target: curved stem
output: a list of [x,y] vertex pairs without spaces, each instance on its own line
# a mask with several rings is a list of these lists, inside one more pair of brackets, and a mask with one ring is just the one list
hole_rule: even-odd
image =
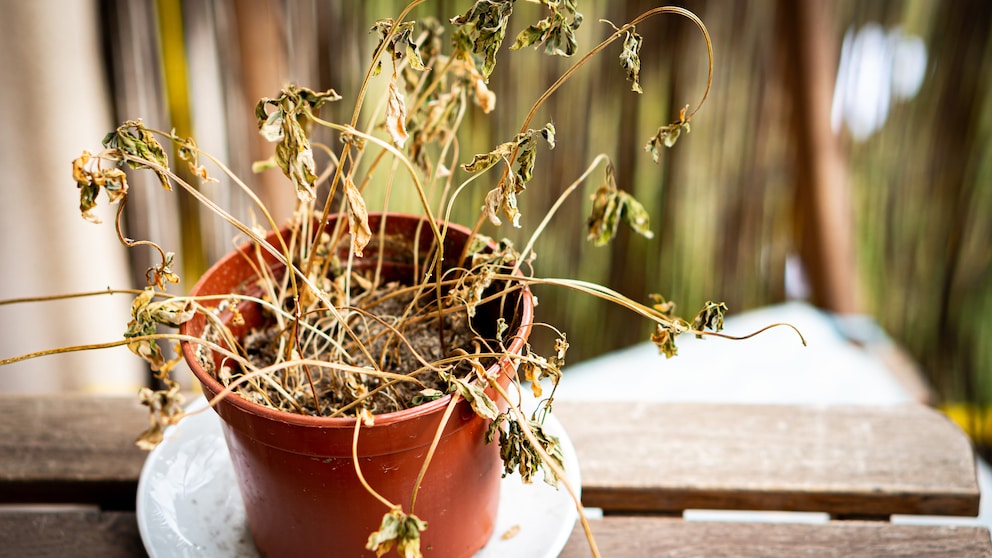
[[373,55],[372,62],[369,66],[358,93],[351,122],[351,128],[357,127],[358,120],[363,102],[370,82],[375,73],[376,62],[384,52],[390,40],[408,14],[417,6],[427,0],[412,0],[395,19],[392,27],[388,32]]
[[695,329],[683,320],[677,318],[673,319],[660,313],[652,308],[637,302],[616,291],[597,284],[579,280],[556,278],[539,278],[505,274],[495,274],[495,279],[512,280],[530,284],[544,284],[565,287],[614,303],[655,322],[670,326],[676,322],[682,323],[685,327],[682,333],[689,333],[697,335],[718,337],[733,340],[741,340],[748,339],[775,327],[787,327],[796,332],[805,347],[807,343],[800,331],[792,324],[781,322],[768,325],[748,334],[741,336],[734,336],[719,332]]
[[520,256],[514,266],[512,273],[516,273],[520,267],[527,259],[532,250],[535,243],[548,225],[553,217],[569,195],[582,183],[603,160],[609,161],[609,157],[604,154],[599,154],[592,162],[582,174],[560,194],[558,198],[546,214],[543,220],[535,230],[524,249],[520,252]]
[[698,111],[708,96],[712,84],[713,70],[713,52],[711,39],[707,29],[701,20],[694,13],[681,7],[669,6],[661,6],[647,11],[618,29],[609,37],[600,43],[564,72],[536,101],[521,126],[520,133],[526,132],[539,107],[577,71],[596,55],[637,25],[637,24],[658,14],[669,13],[680,15],[689,19],[695,24],[702,34],[706,44],[708,59],[708,73],[707,84],[703,94],[696,106],[690,113],[687,120]]
[[445,428],[457,404],[462,398],[456,393],[454,393],[445,410],[428,451],[415,483],[411,498],[410,511],[412,515],[415,511],[416,499],[429,466],[433,458],[435,452],[439,444]]
[[391,510],[399,509],[398,505],[394,504],[379,493],[368,484],[361,470],[360,461],[358,457],[358,446],[359,434],[362,422],[362,418],[356,418],[352,446],[352,460],[357,477],[359,481],[369,494],[379,501]]

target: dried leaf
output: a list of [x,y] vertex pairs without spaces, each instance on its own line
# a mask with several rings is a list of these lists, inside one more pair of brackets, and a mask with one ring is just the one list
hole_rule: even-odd
[[388,90],[388,99],[385,118],[387,132],[388,132],[394,145],[398,148],[402,148],[407,140],[408,136],[406,129],[406,109],[403,96],[396,86],[395,78],[390,84]]
[[364,248],[371,240],[372,234],[368,220],[368,214],[365,201],[360,192],[349,176],[345,178],[344,185],[344,191],[347,201],[349,220],[349,232],[352,238],[351,247],[355,256],[362,257]]
[[169,166],[168,159],[164,150],[155,137],[153,132],[146,128],[140,119],[126,121],[113,132],[106,135],[103,140],[103,144],[106,148],[118,150],[131,168],[138,169],[148,169],[155,173],[164,189],[172,190],[166,170]]
[[450,380],[450,389],[456,392],[469,402],[474,412],[481,417],[486,419],[495,420],[499,414],[498,408],[493,400],[487,395],[482,387],[478,383],[466,381],[465,379],[452,377]]
[[174,298],[152,303],[148,305],[147,311],[150,313],[151,319],[157,323],[173,327],[177,327],[193,318],[195,314],[195,307],[191,300],[183,298]]
[[[289,84],[277,98],[264,98],[257,103],[255,111],[257,123],[261,135],[270,141],[278,142],[275,151],[275,162],[294,185],[299,199],[306,202],[315,198],[314,184],[316,177],[316,167],[309,139],[311,124],[310,115],[315,114],[323,104],[341,99],[334,90],[315,92],[309,89]],[[272,112],[268,112],[271,106]]]
[[682,332],[672,324],[666,324],[656,323],[655,329],[650,338],[653,343],[658,346],[660,354],[665,354],[666,358],[671,358],[677,355],[677,347],[675,343],[675,338]]
[[161,290],[165,290],[165,283],[176,284],[180,282],[179,276],[172,271],[175,253],[171,252],[167,252],[162,262],[146,270],[146,281],[149,286],[156,286]]
[[618,229],[619,220],[618,199],[615,189],[606,184],[599,186],[591,198],[593,202],[591,214],[587,220],[587,240],[591,240],[596,246],[602,246],[608,243],[615,235]]
[[514,0],[477,0],[465,14],[453,18],[449,21],[457,26],[452,37],[452,43],[455,49],[455,58],[461,53],[474,55],[476,65],[484,80],[488,80],[496,64],[496,55],[505,37],[508,21],[512,11]]
[[501,160],[506,160],[511,154],[517,142],[508,142],[499,145],[493,150],[487,153],[480,154],[476,154],[470,162],[462,165],[463,169],[468,172],[476,172],[488,169]]
[[[389,38],[389,42],[386,46],[386,51],[390,53],[393,60],[398,61],[405,58],[411,68],[418,70],[427,70],[417,44],[412,40],[412,35],[416,22],[412,21],[406,21],[399,24],[394,34]],[[392,18],[384,18],[376,21],[371,30],[379,33],[379,41],[378,50],[386,39],[395,22]],[[376,76],[381,67],[377,64]]]
[[132,301],[131,316],[127,330],[124,335],[125,339],[137,339],[127,344],[131,351],[148,362],[152,370],[160,373],[173,367],[175,363],[166,361],[159,346],[154,340],[137,338],[156,334],[158,324],[175,328],[189,320],[195,315],[195,307],[189,299],[171,298],[159,301],[155,301],[156,291],[151,287],[147,287]]
[[148,388],[140,388],[139,393],[139,399],[142,405],[148,406],[149,418],[149,427],[136,439],[136,443],[141,449],[148,450],[154,449],[162,440],[165,428],[170,425],[175,424],[185,415],[182,406],[184,399],[180,392],[180,383],[164,378],[167,389],[154,391]]
[[281,142],[285,137],[285,133],[283,124],[285,119],[285,113],[280,109],[276,109],[269,114],[259,126],[259,133],[265,139],[270,142]]
[[577,50],[577,44],[575,33],[583,21],[582,14],[576,12],[576,2],[572,0],[559,1],[547,0],[540,1],[553,12],[550,15],[520,32],[510,50],[516,50],[533,45],[543,45],[546,54],[565,57],[572,56]]
[[420,393],[412,398],[412,403],[414,406],[439,399],[444,395],[444,392],[431,388],[426,388],[418,392]]
[[[521,361],[519,368],[523,375],[525,381],[531,382],[531,386],[532,392],[535,398],[539,398],[543,393],[543,389],[539,381],[540,377],[541,366],[537,362],[529,361]],[[543,360],[540,356],[536,358]]]
[[406,514],[400,509],[392,509],[383,516],[379,529],[370,534],[365,548],[374,552],[378,558],[388,553],[395,544],[397,554],[404,558],[422,558],[420,547],[420,535],[427,527],[427,523],[412,514]]
[[531,129],[517,135],[512,141],[501,144],[489,153],[475,155],[470,163],[462,165],[463,169],[469,172],[476,172],[490,168],[502,159],[510,167],[512,158],[516,152],[517,169],[498,184],[496,188],[487,193],[483,210],[491,222],[496,225],[502,224],[498,213],[502,213],[510,220],[514,227],[519,227],[520,214],[518,208],[516,195],[525,189],[525,184],[532,178],[535,161],[538,138],[543,138],[552,150],[555,145],[555,127],[549,122],[545,127],[537,130]]
[[205,168],[199,164],[198,158],[199,150],[194,138],[188,136],[178,148],[178,154],[181,159],[187,162],[190,172],[205,182],[217,182],[217,180],[209,176]]
[[652,307],[663,315],[671,319],[674,319],[674,313],[676,309],[676,304],[672,301],[668,301],[660,294],[653,293],[649,295],[653,303]]
[[99,224],[101,220],[92,212],[97,205],[96,200],[101,188],[105,191],[110,203],[114,204],[125,198],[128,191],[128,186],[126,173],[118,167],[105,168],[99,167],[99,160],[93,158],[89,151],[83,151],[80,157],[76,158],[72,164],[72,173],[80,193],[80,211],[83,218],[88,221]]
[[660,145],[671,148],[679,138],[682,131],[689,133],[691,129],[689,122],[686,118],[686,112],[689,106],[687,105],[681,109],[679,120],[670,124],[660,127],[655,136],[651,138],[645,146],[645,150],[651,153],[653,161],[656,163],[660,160]]
[[653,234],[649,227],[649,216],[644,206],[629,194],[622,191],[620,193],[622,207],[623,205],[622,219],[633,231],[648,239],[653,238]]
[[485,81],[481,77],[474,80],[473,83],[476,103],[478,104],[485,114],[488,114],[495,109],[496,99],[496,95],[487,86]]
[[625,36],[620,57],[621,66],[627,74],[627,79],[632,82],[631,87],[632,91],[639,93],[644,93],[639,83],[639,77],[640,65],[639,52],[643,41],[643,37],[635,32],[632,27],[629,31],[625,31]]
[[[692,328],[698,331],[709,329],[709,330],[718,332],[722,330],[724,325],[724,315],[728,310],[727,305],[723,302],[715,303],[717,302],[707,301],[695,317],[692,323]],[[696,334],[696,338],[702,338],[702,335]]]
[[[552,469],[546,464],[541,456],[530,443],[524,434],[521,425],[514,419],[502,413],[497,421],[491,423],[487,435],[487,442],[491,443],[496,437],[498,431],[499,437],[500,455],[504,465],[503,477],[515,472],[519,473],[522,482],[530,484],[538,473],[542,473],[544,481],[549,485],[557,487],[559,482]],[[545,432],[541,423],[536,420],[529,420],[527,424],[537,441],[560,468],[564,467],[563,451],[558,438]],[[505,423],[505,427],[499,426]]]
[[587,239],[591,241],[597,246],[603,246],[615,237],[621,221],[625,223],[638,234],[650,239],[653,235],[649,228],[649,216],[644,206],[629,194],[617,189],[613,164],[608,164],[606,170],[605,183],[601,185],[591,197],[593,201],[591,213],[587,221]]

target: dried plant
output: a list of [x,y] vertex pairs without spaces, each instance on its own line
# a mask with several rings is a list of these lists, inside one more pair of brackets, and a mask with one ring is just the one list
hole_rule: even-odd
[[[147,271],[147,288],[137,292],[124,340],[102,346],[123,344],[146,361],[166,388],[142,390],[141,400],[150,410],[150,426],[137,443],[152,448],[162,437],[163,428],[184,416],[178,386],[169,376],[176,362],[167,359],[160,343],[195,343],[206,366],[218,352],[226,362],[212,371],[231,393],[277,409],[320,416],[357,416],[356,429],[374,423],[376,414],[407,408],[452,393],[469,401],[476,413],[492,421],[488,438],[499,445],[506,472],[564,485],[560,443],[541,427],[562,374],[568,344],[565,332],[546,324],[559,336],[551,356],[536,355],[529,345],[518,355],[506,350],[513,320],[478,312],[487,305],[510,307],[527,285],[551,284],[614,302],[655,324],[650,338],[667,358],[676,355],[676,338],[683,333],[720,336],[726,305],[710,302],[690,321],[676,316],[673,304],[656,295],[649,303],[640,303],[602,286],[573,279],[542,278],[533,273],[533,245],[562,204],[600,167],[605,177],[593,193],[587,235],[596,246],[608,243],[623,225],[648,238],[653,237],[645,208],[618,184],[616,168],[601,154],[572,183],[560,185],[560,196],[522,250],[479,234],[485,222],[520,227],[521,204],[541,153],[557,144],[554,125],[531,126],[539,107],[591,58],[618,43],[619,62],[634,92],[643,93],[639,82],[641,38],[635,26],[663,12],[683,16],[696,25],[705,40],[712,78],[712,51],[706,27],[694,14],[677,7],[656,7],[620,27],[606,21],[610,34],[568,68],[548,89],[538,94],[517,135],[461,164],[456,160],[458,132],[468,111],[492,112],[496,99],[487,82],[501,54],[514,0],[477,0],[467,11],[450,19],[450,43],[444,43],[440,22],[407,20],[416,0],[395,18],[377,20],[371,28],[379,43],[359,92],[351,100],[351,120],[321,116],[344,101],[339,93],[289,85],[276,96],[258,101],[255,114],[260,135],[275,144],[273,156],[255,168],[279,167],[287,178],[297,205],[287,233],[270,244],[264,236],[280,227],[246,183],[189,138],[148,127],[140,120],[126,121],[103,139],[103,151],[82,154],[72,165],[83,217],[92,221],[101,191],[117,209],[115,224],[120,242],[129,247],[151,247],[159,261]],[[203,298],[169,295],[164,287],[178,282],[171,252],[149,240],[130,240],[123,231],[122,212],[130,194],[126,169],[151,171],[164,189],[179,188],[237,228],[253,249],[260,281],[249,290],[225,294],[220,305],[206,306]],[[401,183],[414,189],[435,242],[413,254],[421,282],[400,286],[383,280],[376,265],[360,268],[355,261],[380,258],[387,239],[371,227],[365,191]],[[574,31],[584,22],[574,0],[540,0],[548,16],[524,28],[508,49],[537,48],[552,56],[570,57],[579,53]],[[380,556],[394,548],[402,557],[420,556],[419,537],[426,524],[413,515],[414,492],[408,512],[365,486],[388,507],[380,528],[369,536],[368,547]],[[208,182],[221,172],[253,202],[261,222],[242,223],[175,172],[166,154],[170,142],[195,179]],[[464,254],[444,253],[445,218],[464,190],[487,181],[491,185]],[[483,390],[489,386],[510,402],[509,393],[485,372],[486,366],[500,358],[512,361],[542,404],[529,416],[512,404],[505,413]],[[662,125],[644,147],[655,161],[684,134],[709,91],[710,80],[694,109],[685,107],[673,123]],[[221,309],[235,314],[245,300],[265,308],[267,327],[236,340],[218,316]],[[158,331],[161,326],[177,327],[199,313],[206,315],[211,327],[203,339]],[[372,80],[385,80],[385,99],[370,112],[366,98]],[[341,142],[337,148],[313,141],[313,128],[326,127]],[[46,354],[100,347],[83,345],[6,359],[3,364]],[[284,273],[263,262],[263,256],[283,265]],[[370,127],[359,128],[359,115],[370,115]],[[347,215],[328,228],[330,214]],[[544,393],[541,382],[551,382],[551,393]]]

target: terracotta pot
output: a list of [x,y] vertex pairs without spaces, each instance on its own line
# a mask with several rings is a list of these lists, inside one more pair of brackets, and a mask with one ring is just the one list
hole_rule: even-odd
[[[352,458],[353,418],[321,418],[276,411],[230,395],[214,406],[222,422],[255,544],[263,556],[375,556],[364,548],[369,534],[378,528],[386,507],[367,493],[357,479]],[[502,466],[496,444],[486,445],[484,437],[489,422],[477,416],[463,399],[452,414],[419,492],[414,513],[429,524],[420,541],[425,556],[469,557],[486,544],[495,525]],[[359,454],[362,473],[373,488],[408,511],[415,482],[450,396],[403,411],[377,415],[374,426],[360,428]],[[419,238],[422,252],[433,240],[429,227],[418,217],[389,214],[386,223],[385,269],[394,278],[413,276],[413,258],[407,248],[411,239]],[[192,289],[192,296],[236,292],[256,276],[243,254],[236,250],[214,265]],[[529,333],[534,304],[528,291],[524,291],[517,298],[518,328],[510,350],[519,353]],[[222,390],[222,385],[198,364],[192,344],[183,343],[184,356],[209,399]],[[446,236],[446,261],[456,259],[470,231],[452,225]],[[180,329],[185,335],[200,336],[206,321],[200,314]],[[506,386],[515,370],[509,360],[493,365],[501,367],[501,382]],[[363,265],[375,265],[376,247],[369,245]],[[249,322],[260,320],[244,303],[240,309]],[[380,216],[372,215],[371,230],[378,231]],[[240,336],[253,324],[231,329]]]

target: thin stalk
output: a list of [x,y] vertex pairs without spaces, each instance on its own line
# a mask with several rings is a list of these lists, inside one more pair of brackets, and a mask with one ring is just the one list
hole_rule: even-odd
[[410,506],[410,512],[412,515],[415,511],[416,500],[424,478],[438,446],[445,428],[456,406],[461,399],[460,395],[454,393],[444,411],[427,454],[422,465],[413,489]]
[[527,259],[532,250],[535,243],[549,224],[551,220],[566,199],[579,185],[583,183],[597,166],[604,160],[609,161],[609,158],[604,154],[599,154],[592,162],[584,172],[571,184],[567,187],[557,199],[533,233],[524,249],[520,253],[520,257],[514,266],[512,273],[516,273]]
[[600,553],[579,496],[577,492],[568,480],[563,470],[547,452],[530,429],[527,417],[513,404],[509,395],[496,379],[483,374],[489,384],[509,405],[509,409],[513,414],[526,438],[533,448],[541,457],[544,465],[550,468],[557,479],[563,484],[570,495],[575,505],[577,513],[592,554],[594,558],[600,558]]
[[243,363],[247,362],[241,357],[220,346],[197,337],[179,334],[153,334],[149,335],[139,336],[109,342],[68,346],[42,350],[11,357],[0,359],[0,366],[2,366],[45,356],[90,350],[97,350],[123,346],[139,341],[169,340],[194,342],[206,346],[212,350]]
[[359,433],[362,422],[362,418],[356,418],[352,446],[352,460],[356,474],[360,482],[367,492],[382,503],[388,508],[392,510],[401,509],[398,505],[394,504],[379,493],[368,484],[361,470],[360,461],[358,457],[358,447]]

